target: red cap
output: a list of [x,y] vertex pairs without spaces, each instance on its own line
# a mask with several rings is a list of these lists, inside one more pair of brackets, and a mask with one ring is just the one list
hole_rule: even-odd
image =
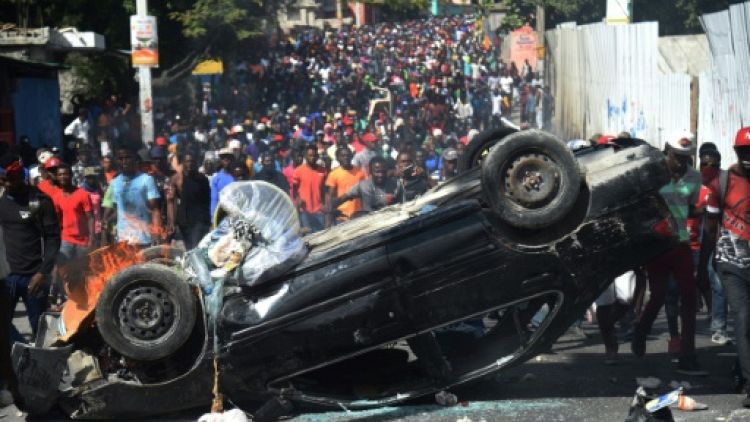
[[59,167],[62,163],[60,159],[56,157],[50,157],[44,164],[44,168],[47,170],[54,168]]
[[366,143],[370,143],[377,142],[378,139],[377,138],[373,133],[367,132],[369,133],[364,134],[362,138],[362,141]]
[[468,136],[462,136],[459,140],[460,143],[464,145],[467,145],[469,141],[468,140]]
[[278,142],[280,142],[284,140],[284,139],[283,135],[279,134],[275,134],[274,136],[273,134],[273,141]]
[[268,117],[264,116],[260,119],[260,123],[267,124],[269,120]]
[[346,126],[353,126],[353,120],[348,117],[344,117],[342,120],[343,125]]
[[616,139],[616,137],[611,135],[603,135],[598,138],[597,143],[599,145],[605,145]]
[[155,139],[155,144],[159,146],[166,146],[168,143],[167,139],[164,137],[160,136]]
[[750,146],[750,126],[742,128],[738,131],[736,137],[734,146],[735,148],[740,147],[746,147]]

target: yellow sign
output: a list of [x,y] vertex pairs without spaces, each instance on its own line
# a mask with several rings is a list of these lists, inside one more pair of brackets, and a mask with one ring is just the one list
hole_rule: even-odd
[[193,75],[208,75],[223,74],[223,62],[220,60],[205,60],[197,65],[192,72]]

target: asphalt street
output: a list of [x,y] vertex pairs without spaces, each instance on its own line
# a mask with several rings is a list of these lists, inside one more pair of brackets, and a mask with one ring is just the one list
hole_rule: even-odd
[[[750,421],[750,410],[741,410],[739,403],[743,396],[733,393],[729,371],[735,357],[733,345],[720,346],[710,343],[709,321],[706,314],[699,314],[697,343],[699,362],[710,372],[708,377],[692,377],[678,374],[667,353],[666,323],[662,318],[657,321],[647,346],[647,355],[642,359],[633,358],[628,344],[620,344],[620,362],[614,366],[603,365],[604,350],[595,324],[584,323],[582,327],[588,338],[583,338],[570,331],[557,342],[550,353],[542,355],[520,366],[501,373],[492,379],[453,389],[460,402],[454,407],[437,406],[432,396],[396,407],[387,407],[374,410],[353,412],[341,410],[300,414],[290,420],[297,422],[349,421],[366,422],[405,421],[413,422],[546,421],[622,421],[626,418],[630,402],[637,386],[636,377],[655,377],[661,379],[661,386],[652,392],[661,394],[671,390],[669,384],[673,381],[686,383],[688,395],[709,406],[709,410],[692,412],[672,411],[676,421]],[[0,421],[19,421],[28,420],[15,407],[11,406],[0,410]],[[198,412],[169,417],[160,417],[152,420],[196,420],[202,414]],[[20,314],[16,322],[22,330],[28,331],[28,325]]]

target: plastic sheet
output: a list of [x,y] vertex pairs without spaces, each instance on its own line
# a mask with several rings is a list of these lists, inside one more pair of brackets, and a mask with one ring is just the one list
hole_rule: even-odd
[[297,212],[291,200],[287,194],[272,184],[263,181],[234,182],[221,191],[216,216],[217,220],[229,217],[243,220],[250,223],[260,236],[256,239],[252,248],[246,252],[239,270],[227,281],[247,286],[254,285],[283,274],[298,264],[307,255],[307,249],[300,235],[300,226]]

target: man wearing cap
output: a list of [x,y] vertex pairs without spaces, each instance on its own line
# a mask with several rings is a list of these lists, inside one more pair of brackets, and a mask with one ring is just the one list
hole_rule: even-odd
[[[60,246],[60,228],[58,218],[51,199],[26,183],[20,158],[12,154],[5,154],[0,159],[0,167],[5,170],[4,193],[0,198],[0,224],[2,228],[7,260],[10,267],[10,274],[4,279],[11,298],[11,308],[1,310],[12,313],[20,297],[24,301],[32,332],[36,333],[40,316],[46,310],[49,281]],[[13,340],[24,341],[15,328],[11,327]]]
[[[134,150],[124,147],[120,147],[117,152],[117,158],[120,164],[121,173],[114,178],[109,188],[111,205],[116,210],[117,228],[117,240],[123,242],[144,247],[160,242],[166,234],[162,225],[162,221],[159,191],[153,177],[141,171],[139,165],[140,158]],[[107,206],[107,200],[103,200],[103,207]]]
[[664,304],[669,277],[672,276],[678,283],[681,302],[681,311],[682,333],[680,341],[678,372],[689,375],[708,375],[698,364],[695,354],[696,284],[693,274],[693,258],[689,243],[690,238],[687,226],[687,218],[695,214],[694,207],[698,200],[701,184],[701,177],[699,172],[690,166],[693,149],[692,134],[680,133],[672,136],[665,147],[666,161],[672,176],[670,182],[661,189],[660,192],[676,221],[680,244],[648,263],[646,267],[648,273],[651,296],[636,326],[631,346],[634,354],[639,357],[645,355],[646,338],[658,313]]
[[365,149],[357,153],[352,160],[353,165],[362,169],[369,168],[369,161],[376,156],[380,156],[379,152],[378,139],[376,135],[370,132],[368,132],[363,135],[361,139],[365,147]]
[[440,168],[441,166],[438,182],[443,182],[449,180],[457,175],[457,169],[458,153],[456,149],[452,148],[446,148],[443,152],[441,159]]
[[211,192],[210,215],[213,216],[219,200],[219,194],[226,186],[235,180],[232,174],[232,169],[234,162],[234,152],[229,148],[224,148],[218,151],[220,162],[220,170],[214,174],[210,182]]
[[744,127],[737,132],[734,147],[739,162],[731,166],[726,176],[714,179],[709,188],[701,254],[698,269],[698,277],[708,280],[708,262],[715,244],[717,269],[720,275],[734,319],[738,358],[747,397],[742,400],[743,407],[750,407],[750,329],[750,217],[750,151],[750,127]]
[[95,167],[96,165],[93,160],[91,148],[87,145],[83,145],[78,149],[77,158],[77,162],[71,167],[73,174],[73,182],[74,186],[79,186],[83,183],[84,177],[84,169],[87,167]]

